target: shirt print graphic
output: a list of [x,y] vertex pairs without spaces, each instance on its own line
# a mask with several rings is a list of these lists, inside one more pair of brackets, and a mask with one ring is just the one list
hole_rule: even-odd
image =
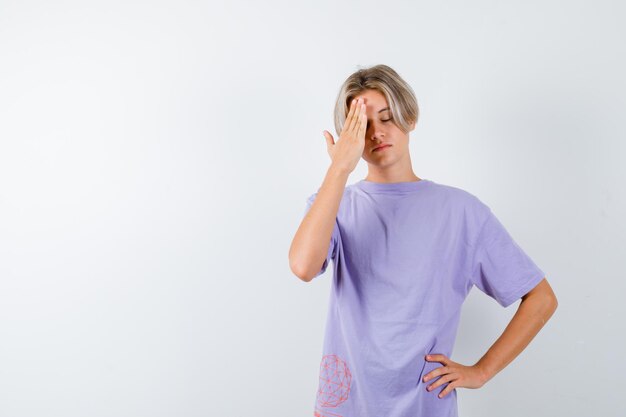
[[319,387],[317,392],[316,405],[314,413],[314,417],[342,417],[341,415],[330,411],[345,402],[348,398],[350,391],[352,376],[348,366],[345,361],[335,354],[325,355],[321,359],[319,378]]

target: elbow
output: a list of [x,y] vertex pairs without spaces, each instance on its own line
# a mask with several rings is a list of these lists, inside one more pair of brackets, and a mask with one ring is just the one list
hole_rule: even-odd
[[301,280],[305,282],[310,282],[313,278],[313,277],[310,272],[307,268],[303,267],[299,264],[290,260],[289,266],[293,274]]
[[558,301],[555,295],[553,293],[552,302],[552,307],[553,313],[557,310],[558,306]]
[[555,295],[553,294],[552,294],[546,298],[544,302],[544,309],[545,321],[549,320],[554,314],[558,307],[558,301]]
[[317,259],[306,251],[299,249],[297,250],[291,247],[288,255],[289,261],[289,265],[292,272],[295,275],[301,280],[305,282],[309,282],[315,278],[319,272],[325,259],[327,248],[324,252],[319,253]]
[[551,314],[555,312],[558,306],[558,301],[555,295],[552,294],[547,297],[545,303],[547,307]]
[[552,317],[558,306],[558,302],[556,296],[552,293],[536,293],[534,294],[528,294],[522,297],[522,303],[527,303],[541,318],[544,323],[548,321]]
[[550,291],[546,291],[545,296],[545,303],[551,315],[555,312],[558,306],[558,301],[556,296],[550,287]]
[[292,243],[292,245],[289,249],[289,268],[293,274],[305,282],[309,282],[315,277],[315,273],[311,267],[311,262],[309,262],[306,255],[300,250],[295,250]]
[[540,310],[549,318],[551,317],[558,307],[558,300],[551,287],[544,276],[544,279],[530,291],[522,297],[522,301],[533,300],[532,303],[536,308]]

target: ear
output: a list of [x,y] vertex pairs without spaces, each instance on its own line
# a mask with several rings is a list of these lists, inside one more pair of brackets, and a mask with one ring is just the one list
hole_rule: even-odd
[[411,123],[410,127],[410,131],[413,131],[415,129],[416,123],[415,121]]

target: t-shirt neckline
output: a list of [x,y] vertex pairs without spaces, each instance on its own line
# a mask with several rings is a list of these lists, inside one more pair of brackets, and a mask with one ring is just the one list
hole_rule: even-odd
[[357,186],[367,192],[386,193],[402,192],[413,191],[421,188],[429,182],[431,182],[430,180],[423,178],[417,181],[412,181],[389,183],[384,183],[368,181],[363,179],[357,182]]

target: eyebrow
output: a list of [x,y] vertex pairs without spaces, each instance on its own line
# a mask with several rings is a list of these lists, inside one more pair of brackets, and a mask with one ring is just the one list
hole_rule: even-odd
[[[390,110],[390,108],[388,107],[386,107],[378,111],[378,113],[382,113],[383,111]],[[369,118],[368,121],[370,120]]]

